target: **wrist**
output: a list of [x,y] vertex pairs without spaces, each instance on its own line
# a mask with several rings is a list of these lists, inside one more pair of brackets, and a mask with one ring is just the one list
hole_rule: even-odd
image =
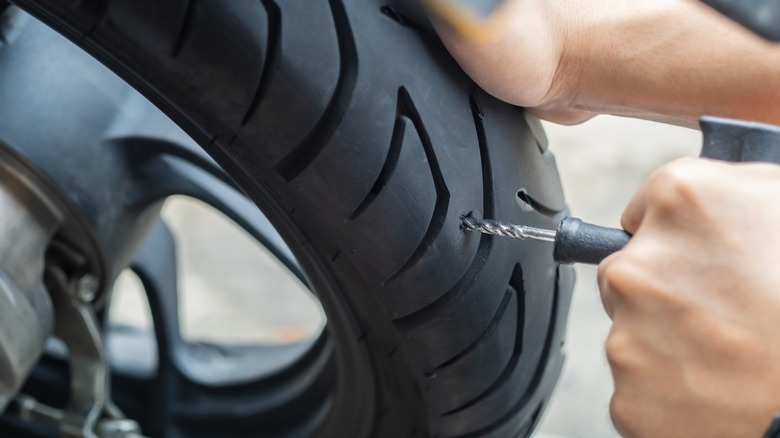
[[514,105],[533,108],[547,104],[546,97],[553,86],[552,81],[560,58],[562,39],[559,26],[560,20],[560,11],[546,3],[535,0],[507,0],[497,13],[503,15],[494,20],[501,25],[493,31],[490,39],[482,41],[470,39],[441,23],[435,25],[446,47],[464,70],[485,90],[491,94]]
[[[640,110],[648,104],[638,92],[637,85],[653,83],[661,85],[667,77],[653,77],[669,70],[669,66],[661,63],[660,55],[676,45],[680,37],[676,33],[685,31],[686,24],[675,22],[685,11],[680,11],[680,3],[672,0],[658,0],[651,2],[633,0],[616,2],[612,0],[590,0],[586,5],[581,1],[569,2],[563,7],[569,9],[560,15],[560,32],[562,39],[559,67],[556,73],[555,88],[550,90],[548,103],[563,107],[600,112],[611,112],[621,106],[633,110]],[[676,61],[670,57],[666,61]]]

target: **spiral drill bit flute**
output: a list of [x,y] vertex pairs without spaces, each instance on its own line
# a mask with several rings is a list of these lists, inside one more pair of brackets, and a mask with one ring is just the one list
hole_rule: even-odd
[[556,261],[562,264],[584,263],[589,264],[598,264],[609,255],[623,248],[628,242],[631,236],[623,230],[603,227],[586,223],[576,218],[564,218],[556,231],[506,223],[494,220],[476,218],[468,216],[462,219],[462,227],[465,231],[478,232],[486,234],[525,240],[527,239],[554,243],[553,256]]

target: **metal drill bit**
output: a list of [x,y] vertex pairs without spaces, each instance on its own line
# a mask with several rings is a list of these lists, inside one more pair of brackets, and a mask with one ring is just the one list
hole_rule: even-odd
[[475,231],[487,234],[520,239],[530,239],[550,242],[554,242],[556,237],[556,231],[525,226],[516,225],[488,219],[479,219],[471,217],[465,217],[462,222],[464,230],[471,231]]

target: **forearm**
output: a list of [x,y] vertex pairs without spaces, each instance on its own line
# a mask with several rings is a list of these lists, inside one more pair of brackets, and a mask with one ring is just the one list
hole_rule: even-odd
[[698,3],[680,0],[626,1],[597,0],[600,4],[586,7],[580,0],[568,6],[588,12],[570,15],[572,21],[566,24],[567,37],[556,82],[560,88],[551,90],[547,107],[564,106],[587,111],[639,117],[691,125],[702,115],[707,114],[780,123],[780,48],[765,42]]
[[700,116],[705,114],[780,123],[780,48],[764,41],[694,0],[506,0],[500,13],[507,16],[493,41],[478,43],[461,38],[437,22],[442,39],[466,71],[487,91],[511,103],[531,108],[544,118],[564,123],[581,121],[594,113],[607,113],[644,118],[692,126]]

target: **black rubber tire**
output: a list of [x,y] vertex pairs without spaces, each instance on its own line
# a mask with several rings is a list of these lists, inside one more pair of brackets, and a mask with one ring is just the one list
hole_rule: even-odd
[[233,177],[274,223],[302,265],[326,312],[336,372],[336,387],[319,389],[332,395],[324,405],[310,406],[308,412],[269,406],[269,429],[233,432],[227,424],[224,434],[293,436],[304,419],[314,418],[320,437],[488,436],[503,437],[529,435],[551,393],[563,361],[561,349],[573,280],[572,269],[556,266],[549,245],[505,240],[462,232],[459,221],[465,215],[492,217],[542,227],[555,227],[566,210],[557,172],[539,123],[516,108],[501,103],[479,90],[461,71],[434,37],[413,27],[380,0],[84,0],[18,0],[17,4],[78,44],[148,97],[202,145]]

